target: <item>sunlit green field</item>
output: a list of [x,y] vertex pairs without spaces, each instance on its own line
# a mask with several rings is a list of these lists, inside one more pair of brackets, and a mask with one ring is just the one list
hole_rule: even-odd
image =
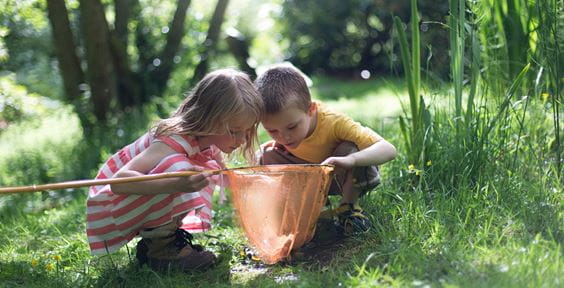
[[[562,287],[564,228],[564,130],[562,101],[564,33],[562,0],[402,1],[280,1],[232,0],[221,29],[220,17],[212,17],[224,1],[80,1],[3,0],[0,12],[0,187],[39,184],[93,178],[101,164],[116,151],[146,132],[157,120],[173,112],[198,71],[249,64],[255,73],[272,63],[289,60],[310,76],[312,97],[370,127],[397,147],[398,157],[381,167],[383,183],[359,201],[374,225],[370,232],[336,242],[309,258],[297,252],[290,261],[269,266],[246,258],[241,252],[248,245],[229,200],[221,205],[214,194],[214,226],[210,231],[196,236],[196,242],[217,254],[219,261],[210,271],[189,273],[158,273],[138,265],[135,256],[136,239],[116,253],[100,257],[91,257],[85,234],[86,188],[0,195],[0,287],[440,287]],[[249,57],[235,55],[224,36],[235,28],[247,40]],[[102,37],[91,37],[82,31],[99,32],[106,25],[121,38],[98,46],[88,45]],[[106,104],[104,97],[106,91],[89,76],[97,74],[117,83],[110,88],[123,88]],[[95,12],[87,4],[105,5],[96,22],[80,21]],[[183,26],[173,26],[171,21],[184,10],[188,11]],[[68,14],[70,22],[57,28],[50,24]],[[139,6],[126,13],[116,11],[128,2]],[[74,56],[78,63],[63,65],[61,55]],[[232,167],[246,165],[233,156],[228,164]],[[259,128],[260,141],[270,140],[263,128]],[[209,37],[215,30],[219,42],[215,47]],[[49,17],[47,7],[59,11],[58,17]],[[112,57],[101,58],[110,45]],[[105,67],[122,69],[114,73]],[[64,90],[78,86],[81,91]]]
[[[158,274],[145,267],[139,267],[135,259],[135,240],[116,254],[100,257],[90,257],[85,234],[85,189],[0,196],[0,285],[7,287],[225,287],[229,286],[370,287],[378,286],[417,287],[557,287],[561,285],[562,226],[563,220],[561,181],[541,174],[545,160],[530,158],[537,144],[529,143],[530,153],[518,155],[516,161],[532,161],[530,165],[509,169],[504,159],[493,159],[482,168],[492,175],[482,175],[473,182],[444,179],[444,175],[464,175],[465,167],[460,167],[452,149],[437,141],[435,157],[423,167],[410,167],[405,158],[397,120],[406,91],[392,81],[339,82],[314,79],[313,93],[314,97],[368,125],[398,147],[401,156],[382,167],[383,184],[361,200],[361,204],[370,214],[375,227],[367,234],[347,239],[341,246],[333,247],[332,256],[326,261],[297,261],[291,264],[264,265],[243,263],[240,252],[247,243],[235,220],[229,201],[221,206],[216,203],[215,226],[209,233],[197,236],[197,240],[219,255],[220,263],[204,273],[184,274]],[[0,136],[2,151],[11,151],[0,155],[0,177],[2,184],[23,185],[30,178],[34,182],[71,180],[78,175],[93,175],[97,167],[79,173],[70,169],[74,158],[73,151],[89,152],[76,148],[85,144],[80,135],[79,126],[68,111],[60,109],[38,123],[11,127]],[[543,121],[543,103],[538,100],[528,112],[536,121],[530,133],[540,133],[550,126]],[[132,134],[140,135],[142,131],[131,126]],[[444,169],[458,169],[459,173],[445,173]],[[452,132],[442,131],[441,135],[445,137]]]

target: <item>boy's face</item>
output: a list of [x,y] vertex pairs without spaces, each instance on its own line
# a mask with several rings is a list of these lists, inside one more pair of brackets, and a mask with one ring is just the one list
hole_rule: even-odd
[[312,102],[308,111],[304,111],[295,105],[291,105],[276,113],[266,115],[263,120],[262,124],[271,137],[279,144],[291,149],[297,148],[303,140],[313,133],[316,123],[317,108],[315,103]]

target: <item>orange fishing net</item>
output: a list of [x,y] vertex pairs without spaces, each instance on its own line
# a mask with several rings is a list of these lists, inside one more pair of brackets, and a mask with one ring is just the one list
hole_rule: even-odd
[[244,169],[236,169],[225,172],[229,179],[233,197],[234,206],[237,212],[242,227],[251,243],[257,250],[261,259],[268,264],[273,264],[289,256],[291,251],[300,247],[312,239],[319,214],[327,199],[327,194],[331,180],[332,166],[322,165],[293,165],[270,165],[260,166]]

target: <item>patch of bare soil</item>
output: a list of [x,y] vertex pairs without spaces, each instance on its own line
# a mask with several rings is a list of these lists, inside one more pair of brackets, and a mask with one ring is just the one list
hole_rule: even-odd
[[305,262],[312,265],[323,266],[330,263],[338,253],[340,251],[345,247],[345,240],[337,231],[337,229],[332,220],[328,220],[320,219],[317,224],[315,234],[312,240],[299,249],[293,252],[290,259],[290,262]]
[[[346,249],[345,240],[337,231],[336,226],[330,221],[320,221],[317,225],[315,234],[312,240],[296,250],[292,251],[291,255],[286,259],[278,263],[281,265],[295,265],[300,263],[304,263],[313,266],[323,267],[330,263],[344,249]],[[248,247],[244,247],[241,253],[241,266],[249,268],[263,268],[269,266],[262,263],[254,250]]]
[[308,243],[302,247],[298,250],[292,253],[291,261],[296,263],[299,262],[305,262],[311,265],[320,266],[325,266],[330,263],[341,250],[345,248],[344,239],[340,238],[337,238],[332,241],[316,242],[313,241]]

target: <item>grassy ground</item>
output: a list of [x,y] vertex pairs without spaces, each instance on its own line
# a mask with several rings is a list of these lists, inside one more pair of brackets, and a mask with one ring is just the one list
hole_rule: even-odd
[[[376,286],[415,287],[560,287],[564,273],[561,262],[563,233],[562,185],[559,180],[546,176],[543,169],[550,169],[550,158],[537,159],[536,146],[529,145],[531,152],[518,154],[518,163],[524,163],[521,169],[508,169],[502,159],[490,159],[484,168],[487,173],[471,181],[456,181],[444,175],[463,175],[468,166],[442,142],[437,141],[435,149],[441,151],[424,170],[421,181],[414,181],[414,171],[408,168],[402,148],[396,117],[401,111],[400,100],[406,92],[395,82],[378,81],[347,83],[317,79],[313,95],[373,128],[399,148],[400,157],[383,167],[384,182],[380,187],[361,200],[361,204],[370,214],[375,227],[368,234],[349,239],[333,247],[326,258],[278,265],[245,264],[239,253],[246,243],[234,220],[233,211],[229,205],[216,206],[215,226],[208,234],[197,236],[197,240],[219,255],[220,263],[208,272],[189,274],[158,274],[136,264],[134,254],[135,240],[117,253],[102,257],[90,257],[85,235],[85,189],[0,197],[0,287],[212,287],[242,286],[259,287],[372,287]],[[78,126],[70,114],[46,119],[43,124],[11,128],[0,136],[1,151],[9,151],[0,155],[0,182],[4,185],[23,185],[32,182],[69,180],[77,174],[64,163],[73,159],[74,149],[82,143]],[[541,105],[531,110],[537,124],[526,134],[541,137],[547,126]],[[48,131],[64,131],[66,136],[43,137]],[[458,169],[460,174],[446,172]]]

